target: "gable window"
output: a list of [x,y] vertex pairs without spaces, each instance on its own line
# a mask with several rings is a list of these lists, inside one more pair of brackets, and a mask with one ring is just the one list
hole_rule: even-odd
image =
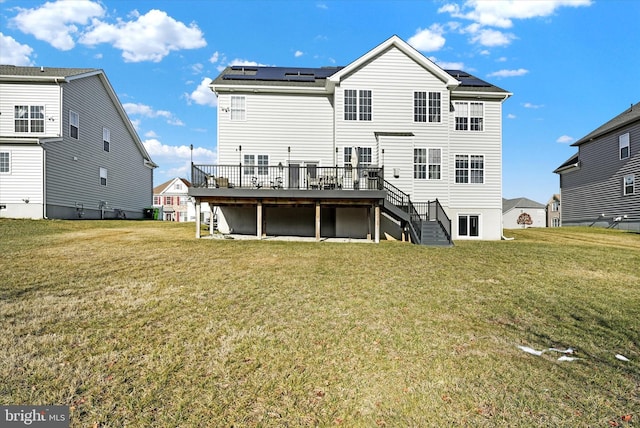
[[102,186],[106,186],[107,184],[107,169],[102,167],[100,167],[100,183]]
[[620,160],[629,158],[630,154],[630,144],[629,133],[627,133],[620,136],[619,137],[619,148]]
[[231,96],[230,120],[235,121],[242,121],[246,120],[246,100],[245,96]]
[[623,179],[623,189],[624,187],[623,194],[626,195],[630,195],[635,194],[635,175],[633,174],[628,174],[630,175],[625,175]]
[[479,237],[479,215],[458,215],[458,236],[471,237]]
[[469,183],[482,184],[484,181],[484,155],[456,155],[455,160],[455,183]]
[[344,120],[349,120],[372,121],[372,90],[344,90]]
[[20,106],[14,106],[14,131],[17,133],[24,133],[28,132],[35,133],[44,133],[44,106],[34,106],[22,105]]
[[426,92],[414,92],[414,122],[427,122],[427,107]]
[[79,137],[79,115],[78,113],[71,110],[69,112],[69,134],[71,138],[78,139]]
[[433,180],[437,180],[441,179],[441,149],[438,148],[434,149],[428,149],[428,179]]
[[103,149],[105,152],[109,152],[110,150],[110,130],[107,128],[103,128]]
[[456,101],[454,104],[455,130],[483,131],[484,105],[480,102],[470,102]]
[[9,173],[10,171],[10,153],[8,152],[0,152],[0,174],[5,173]]
[[427,179],[427,150],[423,148],[414,148],[414,179]]
[[269,157],[268,155],[258,155],[257,157],[258,171],[258,175],[268,175],[268,171]]
[[441,94],[438,92],[429,92],[429,122],[433,123],[437,123],[441,122]]

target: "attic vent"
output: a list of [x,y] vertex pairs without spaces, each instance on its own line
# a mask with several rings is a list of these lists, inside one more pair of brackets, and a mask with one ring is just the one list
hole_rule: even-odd
[[42,65],[40,68],[40,72],[44,72],[44,68]]

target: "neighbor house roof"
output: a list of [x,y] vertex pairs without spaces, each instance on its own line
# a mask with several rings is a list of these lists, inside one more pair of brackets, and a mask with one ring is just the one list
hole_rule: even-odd
[[153,193],[154,195],[161,194],[167,190],[175,181],[180,181],[184,183],[186,187],[192,187],[192,185],[190,181],[186,179],[178,177],[176,177],[165,182],[153,188]]
[[48,82],[54,84],[69,82],[73,80],[93,76],[98,76],[104,84],[108,94],[123,120],[124,123],[145,160],[145,165],[154,168],[158,166],[151,159],[121,103],[106,75],[102,69],[90,68],[72,68],[50,67],[34,67],[7,65],[0,65],[0,82]]
[[515,208],[526,208],[541,209],[545,209],[546,207],[545,205],[523,197],[518,198],[510,199],[502,198],[503,214]]
[[640,120],[640,102],[632,106],[620,114],[596,129],[574,143],[571,146],[579,146],[595,139],[607,133],[629,124]]

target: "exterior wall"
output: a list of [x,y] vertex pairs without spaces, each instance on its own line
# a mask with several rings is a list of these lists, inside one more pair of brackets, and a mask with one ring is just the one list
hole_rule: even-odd
[[[451,220],[452,224],[452,234],[454,240],[476,239],[485,240],[500,240],[502,237],[502,209],[493,209],[468,207],[470,208],[450,209],[445,208],[447,215]],[[458,221],[460,216],[479,216],[479,236],[475,237],[463,236],[459,235]]]
[[[0,135],[3,137],[33,137],[38,138],[59,137],[61,132],[61,114],[60,110],[61,98],[61,90],[60,86],[49,83],[34,84],[14,83],[0,83]],[[44,126],[45,128],[43,133],[15,133],[14,107],[17,105],[44,106]]]
[[559,195],[554,195],[549,201],[546,208],[547,216],[547,227],[557,227],[561,226],[561,207],[560,202]]
[[[614,218],[627,215],[627,219],[619,225],[620,229],[627,227],[633,230],[640,230],[640,121],[579,146],[580,169],[560,173],[560,180],[562,207],[562,225],[599,225],[608,226],[612,224]],[[619,157],[619,136],[628,132],[630,136],[630,157],[622,160]],[[635,193],[631,195],[623,195],[623,176],[635,173]]]
[[[546,227],[546,210],[541,208],[516,207],[503,214],[503,227],[507,229],[515,229],[533,227]],[[533,223],[530,225],[518,224],[518,219],[522,213],[530,214],[529,215]]]
[[[64,218],[78,218],[81,211],[76,210],[78,206],[82,207],[83,218],[101,218],[104,214],[100,209],[100,201],[106,202],[108,218],[115,208],[124,210],[128,218],[141,218],[143,208],[152,206],[152,169],[145,166],[144,159],[118,111],[112,102],[102,81],[97,75],[71,81],[65,85],[62,114],[63,132],[63,140],[44,144],[47,155],[47,166],[46,189],[49,216]],[[74,139],[69,136],[69,109],[79,113],[79,139]],[[110,130],[110,152],[103,151],[103,126]],[[101,185],[100,174],[100,167],[107,169],[107,186]]]
[[280,161],[284,165],[288,165],[289,161],[303,165],[310,161],[321,166],[335,166],[335,154],[333,140],[332,105],[328,96],[316,95],[286,95],[235,91],[232,96],[241,95],[246,96],[246,121],[231,121],[229,109],[231,94],[225,93],[219,95],[218,106],[218,162],[223,165],[238,165],[246,154],[259,155],[269,155],[269,165],[276,166]]
[[44,201],[43,188],[43,172],[44,152],[40,146],[33,144],[19,144],[11,145],[0,144],[0,152],[8,152],[10,159],[10,171],[6,173],[0,173],[0,205],[6,208],[0,208],[0,218],[27,218],[38,219],[43,217],[43,205]]

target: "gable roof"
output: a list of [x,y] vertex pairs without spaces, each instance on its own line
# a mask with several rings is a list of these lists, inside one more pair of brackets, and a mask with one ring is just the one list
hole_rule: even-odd
[[502,200],[503,214],[513,209],[518,208],[522,208],[545,209],[546,205],[539,203],[524,197],[519,197],[521,198],[507,199],[503,198]]
[[486,96],[490,94],[494,97],[505,99],[512,95],[507,91],[461,70],[444,70],[423,55],[397,36],[395,35],[346,66],[336,66],[315,68],[299,67],[243,66],[234,66],[226,67],[209,85],[214,92],[226,91],[240,87],[258,90],[272,90],[290,92],[309,92],[332,93],[337,83],[389,49],[395,47],[440,79],[448,88],[464,95],[481,95]]
[[171,187],[176,181],[181,181],[188,188],[192,187],[192,185],[190,181],[180,177],[176,177],[174,178],[169,180],[153,188],[153,194],[156,195],[164,193],[167,189]]
[[607,122],[572,144],[572,146],[579,146],[595,139],[609,132],[613,131],[629,124],[640,120],[640,102],[639,102],[612,119]]
[[113,104],[117,110],[135,143],[145,160],[145,165],[152,168],[159,167],[151,159],[121,103],[106,75],[102,69],[90,68],[67,68],[45,67],[34,67],[7,65],[0,65],[0,82],[47,82],[55,84],[63,83],[78,79],[94,76],[98,76],[102,82]]

